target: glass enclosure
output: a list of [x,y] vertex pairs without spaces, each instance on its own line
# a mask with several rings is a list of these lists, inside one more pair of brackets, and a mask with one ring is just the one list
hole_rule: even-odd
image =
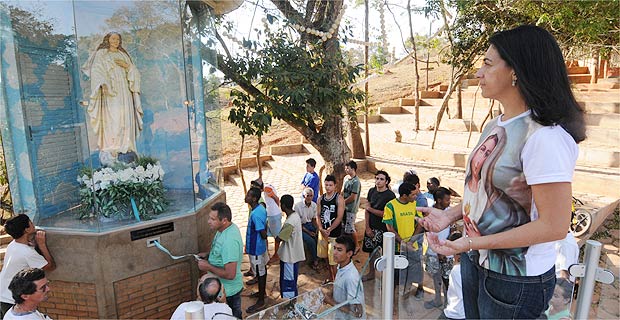
[[214,165],[221,152],[221,144],[217,87],[215,46],[211,10],[201,2],[169,1],[4,1],[0,2],[2,69],[0,103],[2,133],[15,212],[25,212],[40,226],[97,232],[146,220],[194,212],[219,191]]

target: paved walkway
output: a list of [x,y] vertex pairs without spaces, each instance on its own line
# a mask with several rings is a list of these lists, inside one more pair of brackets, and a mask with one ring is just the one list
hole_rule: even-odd
[[[297,200],[301,192],[300,183],[305,171],[305,160],[311,156],[317,160],[317,171],[323,164],[323,160],[316,151],[312,150],[312,154],[298,154],[274,156],[274,161],[270,161],[267,167],[263,169],[263,181],[275,185],[279,196],[287,193],[293,195]],[[247,227],[248,207],[244,202],[243,190],[240,177],[236,175],[231,177],[225,186],[227,201],[233,212],[233,222],[238,225],[243,235]],[[413,297],[400,299],[400,308],[396,307],[395,315],[404,319],[418,318],[423,319],[431,318],[436,319],[441,311],[437,309],[427,310],[423,308],[423,301],[417,301]],[[364,283],[368,318],[373,319],[381,318],[380,280]],[[319,272],[312,270],[309,266],[305,265],[301,268],[298,282],[300,293],[311,291],[320,285],[327,276],[327,268]],[[273,265],[269,267],[267,289],[269,297],[268,304],[272,305],[283,301],[279,296],[279,265]],[[374,174],[362,171],[359,175],[362,183],[362,195],[364,199],[368,191],[374,184]],[[249,305],[254,304],[254,299],[246,297],[257,290],[257,286],[246,286],[242,294],[244,311]],[[353,258],[356,265],[360,271],[368,258],[367,254],[361,252]],[[257,168],[244,169],[244,176],[249,187],[249,181],[258,177]],[[426,276],[425,281],[426,296],[428,300],[435,293],[428,288],[432,288],[432,280]],[[359,210],[357,219],[358,225],[364,220],[364,210]],[[249,263],[246,256],[241,270],[249,270]],[[273,240],[269,237],[269,251],[273,255]],[[393,181],[399,180],[398,176],[394,177]]]

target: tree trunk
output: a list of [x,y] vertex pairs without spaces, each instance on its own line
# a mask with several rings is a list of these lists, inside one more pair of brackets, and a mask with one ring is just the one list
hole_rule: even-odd
[[332,116],[325,121],[320,131],[315,132],[300,124],[286,121],[287,123],[300,132],[303,136],[307,138],[311,145],[319,152],[325,163],[325,174],[331,174],[335,175],[337,182],[337,190],[341,189],[345,174],[344,167],[346,163],[350,158],[350,150],[345,142],[342,129],[343,121],[339,116]]
[[243,152],[245,139],[245,135],[242,135],[242,139],[240,147],[239,156],[237,167],[238,174],[240,175],[241,180],[244,192],[244,195],[247,194],[247,188],[245,180],[243,171],[241,165],[242,156]]
[[419,109],[420,105],[419,82],[418,60],[417,55],[417,50],[415,42],[412,25],[411,6],[411,0],[408,0],[407,5],[407,9],[409,21],[409,26],[410,36],[412,44],[413,56],[414,60],[415,78],[414,94],[415,102],[415,131],[418,132],[420,128]]
[[450,96],[456,87],[455,83],[459,83],[464,75],[465,74],[459,74],[456,79],[453,79],[450,83],[447,91],[443,98],[441,107],[437,115],[436,124],[435,122],[434,134],[431,149],[434,149],[439,125],[440,125],[444,112],[447,110]]
[[262,163],[260,159],[262,146],[262,137],[257,135],[258,143],[256,155],[256,162],[258,169],[259,178],[262,182]]
[[[493,99],[489,99],[489,107],[488,112],[486,115],[479,128],[479,133],[482,133],[484,126],[485,125],[487,120],[492,119],[493,119],[493,109],[495,102],[495,100]],[[468,148],[469,146],[469,141],[468,143]]]
[[459,83],[456,90],[457,90],[457,111],[454,117],[456,119],[461,119],[463,118],[462,95],[462,82],[459,82]]
[[366,155],[365,154],[364,145],[362,140],[360,127],[357,121],[357,117],[353,117],[348,123],[348,128],[347,132],[348,132],[347,136],[349,144],[351,147],[352,154],[352,158],[361,159],[365,159]]
[[365,155],[370,156],[369,114],[368,104],[369,86],[368,82],[369,70],[368,64],[369,64],[369,24],[369,0],[364,0],[365,8],[365,34],[364,39],[365,43],[364,48],[364,79],[366,79],[364,86],[364,91],[365,95],[364,98],[364,119],[365,139],[366,143],[365,150]]
[[591,79],[590,83],[595,84],[598,82],[599,66],[599,60],[600,56],[598,50],[594,49],[592,53],[591,63],[591,67],[590,71],[591,75]]

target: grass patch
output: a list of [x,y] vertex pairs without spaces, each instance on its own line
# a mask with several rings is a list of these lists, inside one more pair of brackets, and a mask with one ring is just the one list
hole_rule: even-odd
[[610,238],[611,236],[607,230],[606,228],[605,230],[601,231],[597,231],[589,238],[592,240],[597,240]]
[[605,226],[609,229],[620,229],[620,206],[617,206],[614,210],[612,216],[607,219]]

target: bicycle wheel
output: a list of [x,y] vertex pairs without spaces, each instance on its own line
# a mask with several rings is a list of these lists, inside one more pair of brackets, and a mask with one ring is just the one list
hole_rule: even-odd
[[575,237],[578,237],[586,233],[590,227],[592,220],[591,214],[586,210],[581,208],[576,210],[575,217],[572,222],[570,227],[572,232]]

